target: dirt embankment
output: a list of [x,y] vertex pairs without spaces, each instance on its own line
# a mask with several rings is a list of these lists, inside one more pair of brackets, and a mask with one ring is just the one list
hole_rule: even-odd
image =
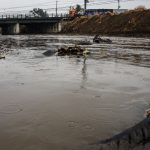
[[76,18],[65,25],[62,32],[64,33],[77,34],[99,34],[97,33],[104,34],[115,34],[113,35],[122,34],[127,34],[146,35],[150,35],[150,9],[146,9],[148,10],[134,10],[119,14],[115,14],[109,13],[103,15],[99,15],[84,17],[80,17]]

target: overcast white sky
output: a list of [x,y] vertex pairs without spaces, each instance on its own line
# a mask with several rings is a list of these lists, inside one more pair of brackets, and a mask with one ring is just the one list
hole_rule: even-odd
[[[20,12],[20,13],[25,11],[30,10],[33,8],[42,8],[46,9],[49,8],[49,12],[50,11],[54,12],[56,10],[51,8],[55,8],[55,6],[56,0],[0,0],[0,11],[1,13],[5,12],[10,12],[12,13],[16,11]],[[88,8],[117,8],[117,0],[89,0]],[[140,5],[143,5],[147,7],[148,8],[150,8],[150,0],[120,0],[121,2],[121,8],[124,9],[131,9],[136,7]],[[84,0],[58,0],[58,7],[62,7],[57,10],[60,11],[64,11],[68,9],[70,7],[68,6],[73,6],[77,4],[77,3],[83,5]],[[18,7],[20,8],[17,8]],[[64,7],[66,8],[63,8]]]

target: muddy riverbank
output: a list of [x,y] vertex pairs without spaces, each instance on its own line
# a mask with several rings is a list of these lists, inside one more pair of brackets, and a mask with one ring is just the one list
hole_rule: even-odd
[[[91,53],[87,57],[83,56],[78,57],[73,55],[67,56],[58,56],[53,54],[48,57],[42,54],[47,50],[54,51],[63,46],[74,46],[77,42],[86,41],[92,42],[93,36],[79,36],[57,35],[24,35],[20,36],[4,36],[0,37],[0,44],[5,48],[9,49],[5,59],[0,60],[0,146],[2,150],[43,150],[47,150],[51,149],[56,150],[95,150],[101,148],[92,144],[96,142],[113,136],[134,125],[144,119],[144,110],[150,107],[150,44],[150,38],[110,37],[112,44],[105,43],[101,44],[81,45],[82,48],[86,48]],[[147,149],[141,145],[142,149]]]

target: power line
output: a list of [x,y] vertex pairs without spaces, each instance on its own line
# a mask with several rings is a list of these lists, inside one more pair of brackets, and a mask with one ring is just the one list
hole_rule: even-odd
[[[70,2],[65,4],[67,5],[65,6],[64,6],[60,3],[58,8],[58,2],[57,0],[57,6],[55,1],[55,3],[56,7],[43,8],[44,10],[53,11],[51,10],[56,10],[57,7],[57,12],[58,14],[58,10],[63,9],[65,10],[70,8]],[[116,3],[119,1],[117,0],[106,0],[108,1],[94,2],[90,2],[90,6],[98,5],[102,5]],[[10,12],[17,12],[26,11],[30,11],[31,9],[22,10],[14,11],[13,10],[14,9],[19,8],[29,8],[29,4],[28,7],[26,6],[17,7],[3,8],[6,12],[6,10],[11,10],[13,11],[9,11]],[[120,2],[125,2],[134,1],[136,0],[123,0]],[[52,4],[55,4],[52,2],[46,2],[42,3],[39,4],[49,4],[51,3]],[[83,7],[84,7],[84,4],[80,5]],[[77,5],[73,5],[74,7]],[[37,5],[40,3],[35,4]],[[1,11],[0,11],[1,13],[3,12]],[[36,5],[31,5],[34,6]]]
[[[103,5],[115,3],[118,3],[118,0],[114,0],[116,1],[113,0],[112,1],[102,2],[96,2],[90,3],[90,6],[97,5]],[[125,2],[134,1],[136,0],[123,0],[120,2]]]
[[[6,10],[11,9],[25,8],[36,6],[40,6],[48,4],[55,5],[56,5],[56,2],[41,2],[43,3],[39,3],[28,5],[19,6],[11,7],[0,8],[1,9],[6,9],[4,10],[8,9]],[[74,2],[70,0],[67,0],[68,5],[69,3],[71,4]],[[64,5],[64,1],[62,4],[60,1],[60,5]],[[66,2],[65,1],[65,3],[66,3]]]

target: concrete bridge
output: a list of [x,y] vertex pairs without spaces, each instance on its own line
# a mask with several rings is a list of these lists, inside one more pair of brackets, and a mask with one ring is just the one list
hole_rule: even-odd
[[1,32],[3,35],[7,35],[24,34],[37,34],[44,33],[42,34],[51,33],[56,33],[61,32],[62,27],[65,22],[71,19],[68,15],[62,15],[62,14],[58,16],[51,15],[50,17],[39,17],[23,15],[8,15],[4,16],[4,15],[0,17],[0,24]]

